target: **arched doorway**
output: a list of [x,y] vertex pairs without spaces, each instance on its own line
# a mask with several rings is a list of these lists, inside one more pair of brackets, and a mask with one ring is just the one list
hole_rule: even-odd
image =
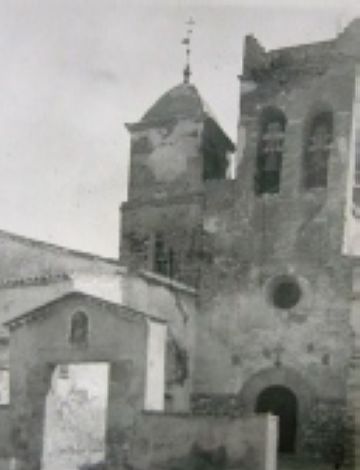
[[288,387],[277,385],[266,387],[257,397],[255,411],[260,413],[269,412],[279,417],[279,452],[284,453],[294,453],[296,440],[297,418],[298,408],[297,399],[293,392]]

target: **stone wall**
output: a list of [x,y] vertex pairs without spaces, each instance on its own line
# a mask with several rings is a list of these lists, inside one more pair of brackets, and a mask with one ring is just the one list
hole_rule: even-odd
[[172,277],[193,286],[198,285],[200,272],[198,255],[201,245],[201,228],[202,196],[194,193],[185,193],[180,196],[168,198],[161,198],[144,202],[130,201],[122,205],[121,263],[133,270],[146,269],[154,272],[154,248],[156,234],[161,233],[167,249],[171,249],[174,254],[174,266]]
[[230,468],[241,468],[245,470],[275,470],[276,466],[276,426],[276,418],[267,415],[251,416],[244,418],[236,419],[205,416],[149,414],[143,414],[139,419],[132,435],[129,440],[126,451],[124,455],[126,460],[126,468],[136,468],[140,470],[189,470],[199,468],[210,470],[218,470]]
[[333,463],[338,459],[342,463],[345,458],[346,442],[346,405],[345,401],[331,401],[319,400],[312,409],[302,438],[302,447],[301,451],[305,454],[310,455],[315,459],[321,460],[326,462]]
[[[345,401],[323,400],[319,400],[308,404],[308,408],[302,409],[305,405],[300,402],[300,407],[301,425],[298,429],[298,452],[315,460],[333,463],[335,458],[341,455],[341,458],[345,458],[347,439],[346,404]],[[202,394],[194,394],[192,397],[192,411],[195,416],[202,416],[239,418],[241,419],[248,416],[249,409],[246,402],[246,397],[240,395],[212,394],[214,395]]]
[[243,400],[239,394],[232,395],[230,394],[212,394],[201,393],[197,394],[192,394],[191,408],[194,415],[211,416],[215,416],[240,417],[244,415],[245,407]]

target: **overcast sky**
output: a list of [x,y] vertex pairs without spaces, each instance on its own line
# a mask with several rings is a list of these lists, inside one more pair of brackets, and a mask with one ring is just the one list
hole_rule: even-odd
[[109,256],[118,256],[119,204],[126,196],[129,137],[123,123],[137,121],[159,96],[182,80],[184,53],[181,42],[185,29],[184,23],[191,14],[197,23],[193,36],[192,79],[230,136],[234,139],[238,112],[239,85],[237,77],[241,72],[243,36],[248,33],[254,33],[267,49],[330,38],[360,11],[355,2],[342,0],[306,1],[194,1],[74,0],[0,0],[0,208],[2,229],[73,248]]

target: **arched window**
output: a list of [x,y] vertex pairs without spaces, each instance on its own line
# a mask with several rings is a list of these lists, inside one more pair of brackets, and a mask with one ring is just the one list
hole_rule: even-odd
[[327,186],[328,172],[328,164],[333,138],[333,117],[332,112],[328,111],[317,113],[310,122],[309,128],[305,144],[304,163],[304,184],[306,188],[323,188]]
[[280,189],[282,163],[283,153],[284,135],[286,124],[286,119],[282,111],[272,108],[264,111],[260,121],[261,131],[258,146],[255,182],[256,194],[271,193],[278,193]]
[[76,346],[83,346],[87,345],[88,341],[89,329],[89,322],[88,317],[83,311],[79,311],[74,313],[71,319],[70,343]]

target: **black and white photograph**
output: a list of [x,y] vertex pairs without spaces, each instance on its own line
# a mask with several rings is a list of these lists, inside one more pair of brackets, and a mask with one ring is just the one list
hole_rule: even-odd
[[360,470],[360,2],[351,0],[0,0],[0,470]]

